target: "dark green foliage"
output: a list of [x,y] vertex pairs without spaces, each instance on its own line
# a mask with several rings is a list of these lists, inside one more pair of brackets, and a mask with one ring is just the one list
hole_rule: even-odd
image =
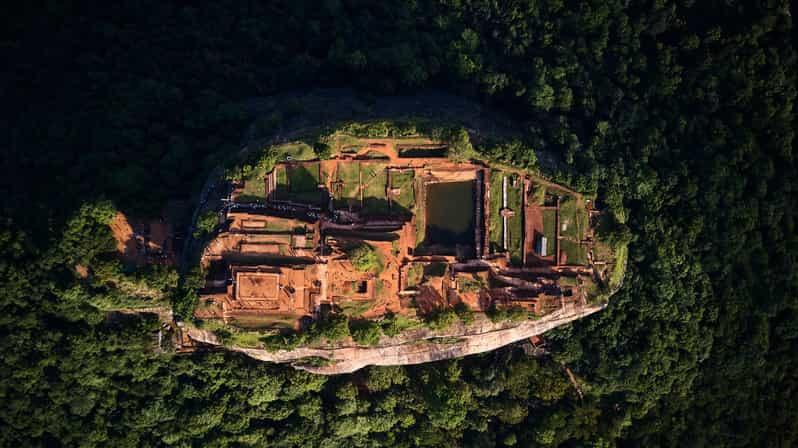
[[424,316],[424,322],[430,329],[437,330],[444,330],[448,328],[458,320],[458,314],[452,309],[444,309],[436,309]]
[[512,322],[520,322],[529,319],[529,313],[523,308],[518,306],[508,307],[496,307],[494,304],[486,313],[492,322],[496,323],[509,321]]
[[379,324],[383,332],[387,336],[392,337],[396,336],[406,329],[414,328],[419,325],[419,322],[413,321],[403,316],[390,313],[379,322]]
[[219,214],[213,210],[209,210],[199,215],[194,233],[194,238],[200,239],[207,235],[211,234],[219,224]]
[[308,327],[297,332],[271,334],[261,338],[261,342],[263,342],[266,349],[273,351],[280,350],[289,350],[302,345],[311,345],[318,342],[334,342],[350,337],[349,319],[346,315],[340,314],[331,314],[318,319],[311,323]]
[[[494,446],[502,443],[520,446],[796,446],[797,269],[795,132],[796,62],[793,19],[798,13],[790,2],[727,2],[707,1],[628,3],[624,1],[520,2],[343,2],[248,3],[220,1],[196,7],[166,1],[80,5],[52,2],[42,7],[14,6],[8,11],[2,52],[10,68],[2,78],[5,139],[0,179],[3,200],[0,222],[0,394],[0,446]],[[523,142],[474,143],[486,157],[540,169],[608,206],[624,224],[610,236],[630,244],[624,285],[602,313],[546,334],[555,360],[530,359],[510,349],[458,360],[327,378],[222,353],[173,356],[151,352],[159,326],[156,321],[99,312],[91,301],[126,299],[112,284],[74,278],[75,263],[116,275],[107,225],[115,205],[135,215],[159,213],[168,198],[194,199],[208,171],[238,150],[249,97],[293,89],[355,85],[375,95],[442,86],[499,107],[523,124]],[[188,277],[174,294],[176,316],[188,317],[196,300]],[[254,123],[259,130],[279,133],[299,107]],[[566,362],[584,388],[585,399],[578,398],[558,361]],[[376,125],[368,134],[394,132]]]
[[380,327],[375,321],[368,320],[349,321],[349,330],[355,342],[361,345],[376,345],[379,343],[381,335],[381,331]]
[[456,303],[453,308],[458,317],[464,324],[468,325],[474,322],[475,319],[473,311],[468,307],[468,305],[461,301]]
[[374,247],[366,243],[363,243],[353,247],[346,252],[352,264],[358,271],[365,272],[375,272],[381,269],[381,263],[379,255]]
[[326,143],[318,142],[314,144],[313,149],[317,157],[321,160],[325,160],[330,158],[332,154],[332,149]]
[[465,162],[474,158],[478,155],[474,150],[467,131],[461,128],[461,129],[454,130],[443,139],[449,144],[449,150],[447,156],[452,160],[458,162]]

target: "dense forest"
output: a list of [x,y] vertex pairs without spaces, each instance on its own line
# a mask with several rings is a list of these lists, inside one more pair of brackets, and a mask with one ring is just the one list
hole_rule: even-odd
[[[790,2],[565,0],[558,1],[422,0],[408,1],[294,0],[265,3],[218,1],[196,6],[171,1],[109,2],[84,7],[67,2],[19,3],[4,14],[0,50],[6,65],[0,73],[3,139],[0,178],[0,427],[2,446],[190,446],[785,446],[798,445],[798,247],[795,142],[796,54]],[[321,377],[228,354],[165,355],[151,351],[157,319],[103,313],[96,296],[112,294],[107,284],[85,283],[73,273],[75,264],[104,265],[113,242],[106,224],[111,206],[139,215],[156,214],[169,198],[193,198],[210,169],[237,147],[249,119],[244,105],[247,98],[312,87],[354,87],[364,95],[412,93],[416,88],[442,88],[500,109],[523,123],[529,146],[559,154],[568,168],[552,175],[621,212],[631,232],[626,280],[606,311],[548,334],[551,356],[532,359],[513,347],[471,358],[410,367],[368,369],[349,376]],[[572,387],[562,365],[568,366],[582,386],[583,398]],[[531,156],[508,149],[505,159],[523,164]],[[155,286],[173,289],[173,277]]]

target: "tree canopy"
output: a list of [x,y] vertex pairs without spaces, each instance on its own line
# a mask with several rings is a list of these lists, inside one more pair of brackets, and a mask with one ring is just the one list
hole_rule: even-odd
[[[795,116],[796,80],[795,5],[784,0],[767,2],[574,0],[541,2],[445,1],[208,2],[199,7],[177,2],[147,0],[133,3],[16,5],[5,14],[1,52],[9,68],[0,76],[4,138],[0,178],[0,381],[2,445],[207,446],[614,446],[794,446],[798,441],[796,355],[798,348]],[[620,219],[609,231],[630,244],[624,284],[605,311],[547,334],[550,356],[532,359],[514,347],[479,356],[418,366],[367,369],[355,374],[328,378],[218,352],[181,356],[154,352],[157,320],[104,309],[181,292],[172,273],[123,272],[115,262],[113,238],[107,225],[115,210],[156,216],[171,198],[195,202],[208,172],[237,150],[258,96],[314,87],[354,87],[365,99],[430,87],[448,90],[503,111],[523,124],[525,144],[494,146],[476,139],[473,149],[518,166],[534,167],[544,152],[562,161],[550,175],[610,207]],[[283,119],[302,110],[288,110],[257,124],[279,130]],[[161,293],[139,296],[120,284],[137,284]],[[584,395],[578,395],[562,365],[568,366]],[[77,264],[88,269],[88,278],[77,274]]]

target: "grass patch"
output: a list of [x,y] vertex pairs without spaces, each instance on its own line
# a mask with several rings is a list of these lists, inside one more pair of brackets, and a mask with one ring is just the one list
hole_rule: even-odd
[[357,152],[365,146],[361,139],[356,137],[344,134],[337,134],[335,138],[336,138],[336,143],[338,147],[341,152]]
[[[507,202],[507,206],[516,213],[508,219],[508,247],[504,248],[510,253],[511,262],[515,264],[520,264],[522,260],[523,242],[523,181],[517,174],[508,175]],[[515,186],[513,186],[509,178],[515,178]]]
[[587,265],[588,261],[586,248],[572,241],[563,239],[560,242],[560,250],[566,254],[566,264],[571,265]]
[[424,274],[424,268],[422,264],[417,263],[413,263],[408,269],[407,278],[407,287],[415,287],[422,283]]
[[346,208],[351,200],[360,207],[360,167],[358,163],[339,163],[337,166],[336,180],[342,182],[337,188],[336,197],[338,202],[337,206]]
[[420,177],[416,179],[416,187],[415,191],[419,193],[418,198],[414,212],[416,232],[416,248],[422,245],[426,235],[426,221],[425,210],[424,210],[426,202],[424,198],[425,193],[423,181]]
[[475,319],[474,312],[463,302],[459,302],[454,306],[454,310],[458,317],[464,324],[469,325],[473,323]]
[[245,330],[232,325],[228,325],[219,319],[210,319],[201,322],[198,327],[209,331],[217,337],[223,346],[230,348],[234,345],[251,348],[260,348],[264,347],[262,340],[264,334],[255,330],[249,329]]
[[305,192],[318,190],[318,186],[320,182],[319,164],[315,163],[316,164],[302,165],[289,165],[286,170],[287,174],[289,190],[293,193]]
[[403,171],[401,172],[394,172],[391,176],[391,188],[400,190],[398,195],[394,196],[393,201],[400,207],[410,213],[413,209],[415,205],[414,184],[415,175],[413,171]]
[[610,275],[609,284],[610,289],[614,289],[620,286],[624,276],[627,257],[628,257],[628,244],[621,244],[615,250],[615,263],[612,271]]
[[[490,178],[490,199],[489,203],[490,209],[489,240],[492,252],[505,251],[509,252],[513,263],[518,264],[522,261],[523,241],[523,180],[516,174],[492,170]],[[504,176],[508,177],[507,200],[507,207],[516,213],[508,219],[508,230],[507,247],[504,247],[503,229],[503,220],[501,213],[503,206],[503,180]],[[515,178],[515,186],[512,186],[511,178]]]
[[583,285],[583,289],[587,297],[588,302],[591,302],[596,298],[600,296],[602,292],[600,286],[595,282],[591,276],[582,276]]
[[389,156],[382,152],[374,150],[370,150],[365,153],[365,154],[361,156],[366,159],[377,160],[385,160],[389,159]]
[[241,202],[255,202],[266,199],[265,190],[265,185],[266,167],[261,166],[257,166],[244,173],[242,180],[244,181],[244,185],[241,194],[238,199],[241,200],[241,196],[250,200]]
[[234,318],[230,325],[236,327],[249,330],[282,329],[292,329],[299,316],[288,316],[263,315],[259,316],[242,316]]
[[495,304],[486,313],[490,320],[495,323],[506,322],[508,321],[513,322],[520,322],[530,318],[530,313],[520,306],[504,307],[496,307]]
[[462,273],[457,276],[458,290],[463,293],[477,293],[482,290],[487,288],[486,282],[479,276],[475,274],[468,274]]
[[528,198],[528,202],[542,206],[545,205],[546,199],[546,190],[545,186],[538,184],[533,184],[531,187]]
[[378,323],[386,336],[394,337],[404,331],[420,327],[422,325],[420,321],[406,317],[401,315],[389,314],[383,320]]
[[576,287],[578,283],[577,277],[561,276],[559,279],[559,283],[561,288],[566,287]]
[[499,252],[503,250],[502,231],[502,218],[500,212],[502,205],[502,172],[494,170],[490,172],[490,196],[489,203],[490,211],[489,234],[489,241],[491,252]]
[[387,172],[384,165],[373,166],[373,164],[366,167],[360,167],[363,169],[364,197],[364,209],[373,213],[386,213],[389,211],[386,191],[387,181]]
[[291,160],[296,161],[304,161],[315,160],[318,156],[311,146],[303,142],[292,142],[284,144],[278,145],[271,148],[271,151],[277,161],[287,161]]
[[342,314],[351,317],[355,317],[361,315],[367,311],[372,308],[376,301],[374,300],[367,300],[363,301],[357,300],[352,300],[344,302],[338,304]]
[[262,336],[261,334],[253,332],[236,332],[232,334],[230,342],[234,345],[245,347],[249,347],[258,348],[262,346],[261,338]]
[[565,229],[561,229],[561,235],[572,239],[576,241],[581,241],[588,226],[588,216],[587,211],[577,199],[571,196],[566,195],[561,199],[560,210],[561,225],[567,225]]
[[458,316],[454,309],[436,309],[425,316],[424,321],[429,328],[433,330],[443,330],[448,328],[458,320]]
[[350,183],[359,184],[360,180],[360,166],[358,163],[350,162],[343,162],[337,164],[337,179],[346,183]]
[[283,334],[278,333],[266,335],[260,338],[264,348],[270,351],[285,350],[291,350],[302,345],[310,345],[318,342],[324,340],[332,342],[344,339],[350,335],[349,328],[349,321],[347,316],[339,314],[325,316],[321,320],[314,321],[305,331]]
[[321,182],[320,177],[320,164],[314,162],[313,164],[293,165],[278,165],[275,169],[276,180],[277,198],[283,200],[291,200],[304,203],[320,204],[326,199],[318,187]]
[[556,247],[556,228],[557,214],[556,210],[548,209],[543,211],[543,235],[547,238],[548,242],[548,250],[549,254],[553,253],[553,252]]
[[282,196],[287,195],[289,190],[288,181],[288,177],[286,168],[284,165],[276,166],[274,171],[276,182],[276,191],[278,196]]

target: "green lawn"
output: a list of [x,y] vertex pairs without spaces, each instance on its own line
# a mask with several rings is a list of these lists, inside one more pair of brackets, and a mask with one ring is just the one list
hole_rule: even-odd
[[382,159],[385,160],[389,159],[388,155],[382,152],[374,150],[370,150],[363,156],[368,159],[378,160]]
[[425,194],[423,181],[420,177],[415,180],[416,187],[414,191],[418,192],[418,199],[414,211],[414,215],[416,222],[416,248],[418,248],[424,241],[426,234],[426,218],[424,209],[426,202],[424,196]]
[[570,240],[560,239],[561,250],[567,255],[566,264],[571,265],[587,265],[588,262],[586,248]]
[[359,207],[360,201],[359,184],[355,183],[345,183],[341,185],[341,189],[337,197],[337,198],[341,205],[346,206],[348,200],[354,200]]
[[424,266],[419,263],[414,263],[408,268],[407,275],[407,287],[414,287],[418,285],[422,282],[424,273]]
[[293,142],[275,146],[271,148],[271,151],[277,161],[280,162],[291,160],[296,161],[305,161],[314,160],[318,157],[311,146],[303,142]]
[[509,233],[508,242],[508,247],[507,249],[510,255],[512,263],[517,265],[522,263],[523,241],[523,217],[521,213],[517,213],[508,219],[508,229]]
[[352,300],[344,302],[337,304],[341,309],[342,313],[347,316],[352,317],[360,316],[371,308],[375,304],[376,300]]
[[336,193],[336,198],[337,206],[342,208],[348,206],[348,201],[353,200],[358,207],[360,204],[360,193],[359,189],[360,169],[358,163],[337,163],[336,180],[343,182]]
[[361,166],[364,186],[364,209],[369,212],[376,213],[385,213],[389,211],[388,206],[386,190],[387,182],[387,172],[384,165],[380,164],[368,164]]
[[359,138],[343,134],[336,135],[338,145],[342,152],[356,152],[361,149],[365,146]]
[[[489,240],[492,250],[499,251],[505,249],[510,253],[513,263],[520,263],[523,249],[523,184],[520,178],[516,181],[516,186],[512,187],[509,178],[515,174],[493,170],[490,177],[490,209]],[[508,208],[516,212],[508,221],[508,248],[503,248],[503,226],[501,212],[503,201],[503,176],[508,176],[507,201]]]
[[555,249],[556,241],[556,220],[557,214],[556,210],[548,209],[543,211],[543,232],[548,241],[547,245],[550,253]]
[[277,194],[279,199],[292,200],[300,202],[319,204],[324,201],[324,196],[318,186],[320,183],[320,167],[318,163],[313,164],[293,165],[278,165],[275,169],[277,178]]
[[360,180],[360,165],[355,162],[343,162],[337,164],[337,179],[346,183],[353,183],[357,184]]
[[320,182],[320,177],[319,164],[315,162],[314,164],[290,165],[286,168],[287,173],[289,189],[292,193],[312,191],[317,190]]
[[[562,197],[560,204],[561,230],[561,236],[567,237],[580,242],[584,237],[584,233],[587,229],[588,225],[588,216],[587,211],[582,204],[573,197],[567,195]],[[566,229],[561,229],[564,224]]]
[[610,288],[617,288],[623,279],[624,275],[624,271],[628,254],[628,246],[624,244],[615,248],[615,263],[611,274],[610,275],[609,284]]
[[268,329],[277,328],[292,329],[299,316],[269,315],[257,315],[255,316],[239,316],[234,318],[230,325],[240,328],[249,330]]
[[289,190],[288,183],[288,179],[286,167],[283,165],[279,165],[274,168],[275,172],[276,184],[276,191],[278,199],[286,199]]
[[522,259],[523,243],[523,183],[521,179],[517,178],[514,188],[508,178],[508,185],[507,192],[508,198],[507,203],[508,207],[516,213],[508,219],[508,247],[506,248],[510,254],[512,263],[520,264]]
[[266,200],[265,191],[265,180],[266,172],[265,168],[260,168],[256,167],[243,179],[244,185],[241,195],[245,198],[240,202],[253,202],[259,200]]
[[502,233],[502,219],[500,212],[502,205],[502,172],[493,169],[490,174],[490,196],[489,203],[490,211],[489,234],[489,240],[491,251],[497,252],[503,250]]
[[394,200],[397,205],[411,213],[415,205],[414,188],[414,172],[410,171],[405,171],[403,172],[395,172],[391,174],[392,188],[399,188],[400,192],[399,195],[394,197]]

